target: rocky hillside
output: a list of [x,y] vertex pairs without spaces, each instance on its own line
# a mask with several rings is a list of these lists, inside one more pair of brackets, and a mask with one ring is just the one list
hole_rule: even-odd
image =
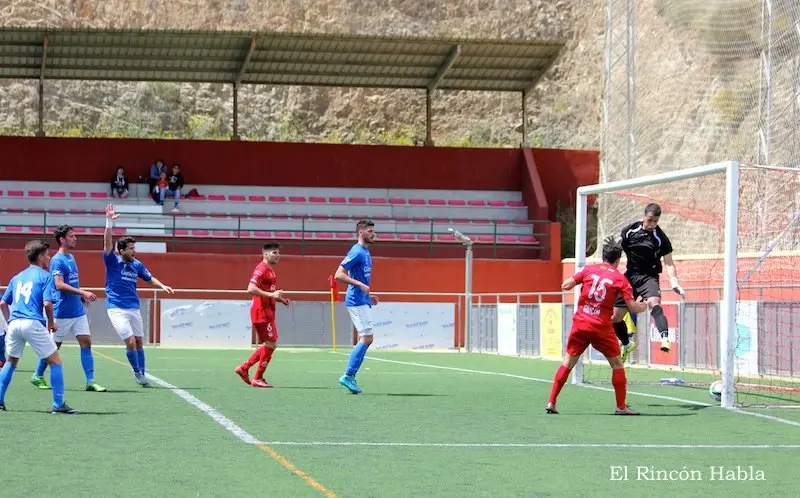
[[[0,3],[0,21],[3,25],[24,26],[226,29],[365,34],[542,39],[568,40],[568,50],[529,97],[529,131],[532,144],[551,147],[598,148],[602,87],[602,1],[596,0],[462,0],[447,2],[432,0],[269,0],[8,0]],[[46,82],[45,127],[48,135],[57,135],[215,138],[229,136],[232,124],[231,85],[188,85],[163,83],[66,82]],[[240,133],[248,139],[329,141],[352,143],[411,143],[424,136],[424,93],[418,91],[249,86],[240,90]],[[433,135],[437,144],[514,146],[520,143],[521,113],[519,95],[475,92],[437,92],[433,104]],[[32,134],[36,127],[36,83],[23,81],[0,81],[0,132],[7,134]]]

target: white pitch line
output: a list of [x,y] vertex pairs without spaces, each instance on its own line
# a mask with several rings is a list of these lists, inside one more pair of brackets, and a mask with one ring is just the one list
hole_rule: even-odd
[[[552,384],[553,380],[499,372],[486,371],[413,362],[393,360],[371,356],[366,356],[371,361],[375,361],[405,365],[477,374],[504,377],[543,383]],[[718,405],[675,397],[632,391],[628,390],[626,394],[637,396],[664,400],[699,406],[720,408]],[[729,409],[730,412],[739,414],[752,416],[797,427],[800,427],[800,422],[764,414],[747,411],[740,409]],[[582,384],[577,387],[599,390],[607,392],[613,392],[612,388]],[[347,355],[346,353],[335,352],[334,354]]]
[[475,448],[564,448],[568,449],[589,448],[612,449],[707,449],[711,450],[738,449],[770,450],[775,449],[800,449],[800,445],[782,444],[771,445],[703,444],[635,444],[613,443],[446,443],[404,442],[387,442],[313,441],[307,442],[285,441],[267,441],[262,443],[271,446],[326,446],[330,447],[353,446],[386,447]]

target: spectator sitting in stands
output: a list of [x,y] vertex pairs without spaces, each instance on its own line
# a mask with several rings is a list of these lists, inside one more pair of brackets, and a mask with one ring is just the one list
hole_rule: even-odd
[[126,174],[125,176],[124,166],[118,166],[115,174],[111,180],[111,197],[124,198],[128,197],[129,184]]
[[[152,194],[154,194],[154,189],[162,173],[167,174],[167,167],[164,163],[163,160],[159,159],[154,163],[150,166],[150,170],[148,179],[149,191]],[[158,198],[154,195],[154,199]]]
[[[162,172],[153,190],[153,199],[161,199],[161,192],[167,190],[168,190],[169,183],[166,172]],[[159,200],[158,203],[163,205],[163,200]]]
[[173,211],[178,211],[178,208],[181,197],[181,189],[184,185],[184,179],[180,171],[180,164],[173,164],[171,174],[167,176],[168,185],[167,189],[162,189],[159,193],[160,205],[163,205],[165,198],[169,196],[174,198],[174,204]]

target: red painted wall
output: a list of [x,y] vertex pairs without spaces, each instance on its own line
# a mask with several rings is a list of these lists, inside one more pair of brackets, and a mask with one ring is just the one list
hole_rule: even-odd
[[599,183],[599,151],[586,150],[532,149],[534,160],[545,192],[547,196],[549,219],[554,220],[560,200],[562,210],[568,208],[574,209],[576,200],[575,196],[577,187]]
[[[492,149],[254,142],[170,140],[0,137],[0,180],[95,182],[108,180],[117,164],[125,164],[130,176],[144,174],[155,159],[162,158],[169,164],[176,162],[182,164],[187,184],[252,185],[333,187],[396,188],[521,191],[535,211],[546,205],[550,220],[555,220],[556,200],[574,202],[574,191],[579,185],[597,182],[599,167],[598,153],[591,151],[532,149],[545,197],[541,202],[535,198],[537,187],[524,160],[522,149]],[[534,212],[532,218],[542,218],[543,212]]]

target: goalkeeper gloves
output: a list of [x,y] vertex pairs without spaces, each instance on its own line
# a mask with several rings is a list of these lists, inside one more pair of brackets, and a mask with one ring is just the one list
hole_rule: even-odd
[[684,289],[680,286],[679,281],[677,277],[672,277],[670,280],[671,286],[673,291],[680,295],[683,298],[685,298],[686,294]]

